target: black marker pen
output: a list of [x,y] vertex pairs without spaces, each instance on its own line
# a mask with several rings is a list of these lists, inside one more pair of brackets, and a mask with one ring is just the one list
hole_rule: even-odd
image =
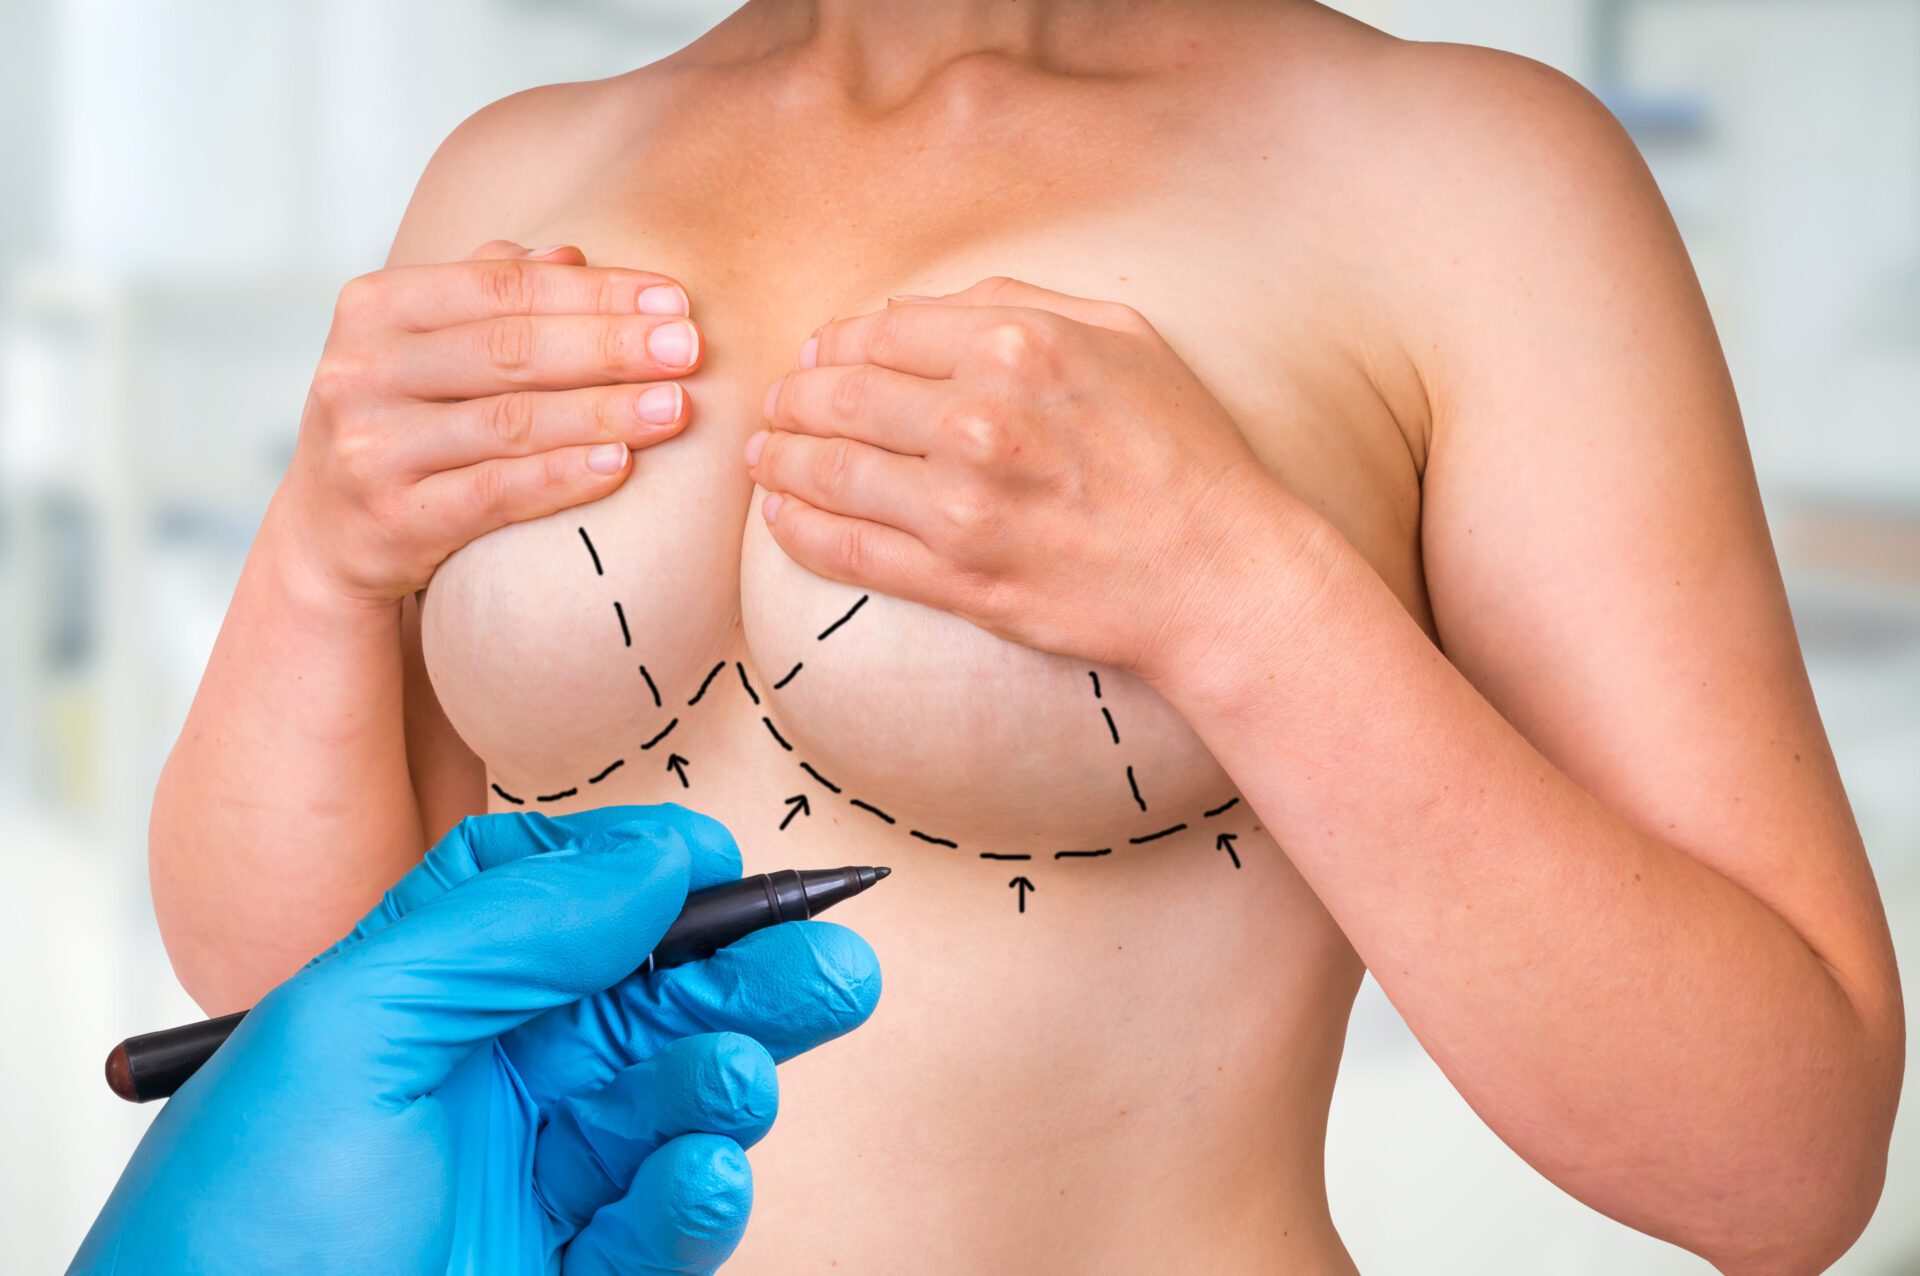
[[[808,870],[787,870],[741,879],[690,893],[680,913],[650,954],[641,972],[682,964],[707,956],[757,930],[786,921],[806,919],[843,900],[864,892],[890,873],[889,867],[860,867]],[[135,1103],[170,1097],[217,1051],[247,1014],[239,1013],[128,1038],[110,1051],[105,1068],[107,1083],[116,1095]]]

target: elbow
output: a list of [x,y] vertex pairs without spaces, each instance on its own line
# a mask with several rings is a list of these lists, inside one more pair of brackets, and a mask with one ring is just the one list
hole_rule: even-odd
[[1755,1165],[1737,1191],[1722,1201],[1735,1207],[1716,1218],[1711,1236],[1679,1241],[1730,1276],[1797,1276],[1825,1271],[1852,1247],[1870,1222],[1881,1199],[1904,1062],[1904,1031],[1897,1023],[1879,1036],[1879,1046],[1859,1069],[1838,1069],[1820,1084],[1825,1096],[1810,1088],[1795,1114],[1779,1122],[1764,1164]]

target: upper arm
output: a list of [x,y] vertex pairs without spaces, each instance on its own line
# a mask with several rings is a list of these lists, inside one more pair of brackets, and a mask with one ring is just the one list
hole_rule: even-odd
[[1806,677],[1724,359],[1682,242],[1640,157],[1606,110],[1570,82],[1535,65],[1481,51],[1439,50],[1422,94],[1448,135],[1424,150],[1428,219],[1417,232],[1418,342],[1409,341],[1431,398],[1433,434],[1423,496],[1423,553],[1437,628],[1448,656],[1522,733],[1571,777],[1639,829],[1710,866],[1777,910],[1830,965],[1855,999],[1884,1007],[1897,995],[1883,915]]

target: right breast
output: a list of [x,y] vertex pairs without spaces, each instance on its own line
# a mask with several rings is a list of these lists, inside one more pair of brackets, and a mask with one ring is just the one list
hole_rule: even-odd
[[429,586],[422,608],[424,654],[433,687],[453,726],[507,791],[528,800],[579,787],[616,759],[630,759],[671,722],[705,672],[729,647],[737,617],[739,540],[749,490],[736,460],[719,448],[695,448],[686,438],[635,454],[636,471],[618,491],[600,502],[496,530],[446,559]]

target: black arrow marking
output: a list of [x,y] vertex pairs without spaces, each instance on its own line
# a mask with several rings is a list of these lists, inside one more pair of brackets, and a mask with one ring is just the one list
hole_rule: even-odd
[[849,620],[868,600],[871,595],[863,595],[844,615],[830,625],[817,636],[817,640],[824,640]]
[[1009,882],[1009,887],[1017,889],[1019,893],[1019,912],[1024,914],[1027,893],[1037,889],[1031,881],[1022,875]]
[[648,751],[661,741],[677,727],[679,719],[675,717],[667,725],[653,737],[641,745],[642,751]]
[[675,753],[671,753],[666,765],[667,769],[675,773],[685,789],[690,787],[686,772],[688,760]]
[[790,808],[778,827],[784,831],[796,816],[810,816],[810,803],[805,793],[788,797],[785,801]]
[[624,759],[617,759],[604,768],[600,772],[589,779],[588,784],[597,784],[606,778],[610,774],[624,765]]
[[581,526],[577,529],[591,557],[597,576],[604,576],[604,572],[597,552],[585,528]]
[[696,705],[705,694],[713,681],[725,667],[726,662],[722,661],[712,668],[701,683],[697,692],[688,702],[689,707]]
[[491,790],[501,798],[509,803],[517,806],[525,804],[525,799],[513,795],[507,792],[496,783],[490,783]]
[[1227,832],[1222,832],[1216,838],[1216,851],[1224,850],[1228,853],[1236,870],[1240,869],[1241,863],[1233,844],[1237,835]]

